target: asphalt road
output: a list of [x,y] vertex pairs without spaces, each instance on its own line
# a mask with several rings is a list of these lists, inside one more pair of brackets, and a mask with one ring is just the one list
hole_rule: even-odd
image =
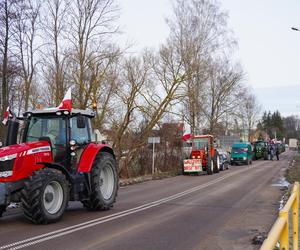
[[277,216],[278,202],[282,194],[281,188],[273,185],[277,183],[293,154],[292,152],[285,152],[281,157],[280,161],[255,161],[251,166],[235,166],[230,169],[211,176],[182,176],[147,182],[125,187],[120,189],[117,202],[112,210],[101,212],[88,212],[77,202],[70,203],[68,208],[61,222],[48,225],[34,225],[27,222],[19,209],[13,209],[7,212],[0,220],[0,250],[5,249],[73,249],[165,249],[258,249],[258,246],[251,245],[251,239],[260,232],[268,232]]

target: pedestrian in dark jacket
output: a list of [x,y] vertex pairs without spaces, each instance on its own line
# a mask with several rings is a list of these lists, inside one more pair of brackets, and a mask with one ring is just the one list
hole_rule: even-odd
[[276,146],[276,157],[278,161],[279,159],[279,148],[277,144]]

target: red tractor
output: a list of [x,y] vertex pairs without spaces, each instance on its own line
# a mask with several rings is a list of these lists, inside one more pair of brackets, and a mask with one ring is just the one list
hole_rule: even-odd
[[199,173],[205,170],[209,176],[214,173],[218,173],[220,168],[220,160],[217,151],[214,146],[214,139],[212,135],[200,135],[198,136],[194,136],[191,138],[192,142],[192,149],[190,159],[184,160],[184,170],[183,168],[184,173]]
[[95,142],[91,125],[91,119],[95,116],[93,111],[70,109],[64,109],[60,107],[23,113],[24,127],[23,134],[20,138],[21,143],[17,145],[17,137],[20,120],[13,116],[7,120],[7,133],[5,146],[0,149],[0,217],[11,202],[21,203],[26,218],[36,224],[45,224],[55,222],[61,219],[69,201],[81,201],[84,207],[90,210],[106,210],[111,208],[116,199],[118,188],[118,176],[117,165],[113,150],[108,145]]

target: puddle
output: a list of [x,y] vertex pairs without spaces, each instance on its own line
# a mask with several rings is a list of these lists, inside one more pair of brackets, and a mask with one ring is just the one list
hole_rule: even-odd
[[[280,187],[280,188],[282,191],[286,191],[287,190],[290,185],[290,184],[285,178],[281,177],[278,181],[277,183],[271,185],[271,186]],[[286,202],[286,192],[285,193],[281,198],[279,202],[279,206],[278,210],[281,210],[284,206]]]
[[290,184],[285,178],[281,178],[277,183],[271,185],[271,186],[282,187],[288,188]]

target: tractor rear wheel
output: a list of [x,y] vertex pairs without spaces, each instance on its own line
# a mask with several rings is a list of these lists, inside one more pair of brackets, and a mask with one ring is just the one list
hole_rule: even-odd
[[2,215],[6,210],[6,206],[5,205],[1,205],[0,208],[0,217],[2,217]]
[[118,188],[118,176],[117,165],[115,160],[111,154],[106,152],[101,152],[97,154],[97,155],[94,161],[91,172],[91,194],[88,200],[82,201],[85,207],[91,210],[107,210],[111,208],[116,199]]
[[68,183],[65,177],[62,173],[58,171],[53,169],[46,168],[41,170],[34,172],[32,176],[25,182],[25,186],[21,193],[21,200],[24,213],[25,217],[32,222],[36,224],[46,224],[55,222],[59,220],[62,216],[66,208],[68,202],[69,190]]
[[219,173],[220,163],[219,155],[216,151],[213,164],[214,166],[214,170],[213,168],[214,173]]

